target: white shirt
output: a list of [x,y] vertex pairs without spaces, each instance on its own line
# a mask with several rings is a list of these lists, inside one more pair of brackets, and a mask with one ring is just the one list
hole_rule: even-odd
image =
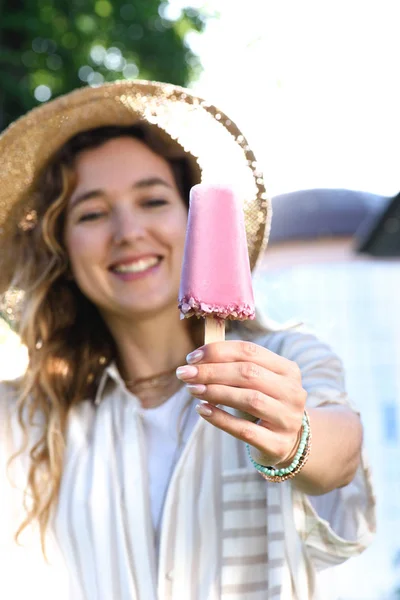
[[[15,512],[22,504],[21,492],[26,478],[26,458],[17,459],[9,473],[18,486],[13,488],[6,477],[6,463],[21,441],[11,389],[7,384],[0,385],[0,561],[1,567],[0,598],[20,600],[40,588],[42,600],[241,600],[326,600],[326,590],[319,591],[317,573],[360,553],[370,543],[374,525],[374,503],[368,470],[362,462],[354,479],[349,485],[311,500],[288,481],[278,484],[266,482],[249,463],[244,444],[199,418],[186,442],[168,484],[161,524],[158,562],[153,525],[159,511],[149,500],[157,485],[157,469],[149,461],[152,434],[146,436],[146,418],[138,400],[127,391],[115,367],[111,366],[105,371],[95,399],[82,402],[70,410],[66,450],[58,505],[54,521],[57,547],[48,547],[51,567],[47,567],[41,554],[36,532],[32,530],[27,551],[17,547],[11,538],[23,517]],[[343,386],[343,374],[340,362],[330,349],[313,337],[296,332],[283,332],[270,335],[258,342],[275,352],[297,362],[301,368],[308,407],[348,402]]]

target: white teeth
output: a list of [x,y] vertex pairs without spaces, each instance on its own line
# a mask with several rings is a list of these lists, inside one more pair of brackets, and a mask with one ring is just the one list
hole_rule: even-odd
[[150,257],[152,258],[138,260],[132,263],[122,264],[115,267],[112,269],[116,272],[125,273],[137,273],[142,272],[150,268],[158,263],[159,259],[156,257]]

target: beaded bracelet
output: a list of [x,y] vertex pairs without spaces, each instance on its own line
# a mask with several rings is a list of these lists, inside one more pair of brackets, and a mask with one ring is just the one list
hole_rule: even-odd
[[276,468],[269,466],[264,466],[258,463],[252,458],[249,444],[246,445],[250,461],[257,470],[266,480],[274,482],[281,482],[294,477],[303,468],[307,461],[311,450],[311,432],[308,414],[305,410],[302,421],[302,431],[299,446],[292,462],[287,468]]

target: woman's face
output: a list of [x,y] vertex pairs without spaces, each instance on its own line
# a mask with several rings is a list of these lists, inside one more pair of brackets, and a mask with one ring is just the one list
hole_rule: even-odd
[[155,153],[139,140],[127,137],[120,137],[106,142],[100,147],[83,151],[76,158],[77,185],[68,203],[65,230],[65,242],[75,282],[86,296],[95,304],[106,319],[118,317],[133,319],[143,318],[171,306],[176,308],[187,219],[187,210],[180,195],[171,169],[167,161]]

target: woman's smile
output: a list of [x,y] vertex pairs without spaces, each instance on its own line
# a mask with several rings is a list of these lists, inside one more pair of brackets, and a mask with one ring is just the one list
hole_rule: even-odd
[[127,257],[117,261],[110,266],[109,270],[120,279],[124,281],[134,281],[151,275],[157,272],[158,268],[162,264],[163,256],[148,254],[135,257]]

